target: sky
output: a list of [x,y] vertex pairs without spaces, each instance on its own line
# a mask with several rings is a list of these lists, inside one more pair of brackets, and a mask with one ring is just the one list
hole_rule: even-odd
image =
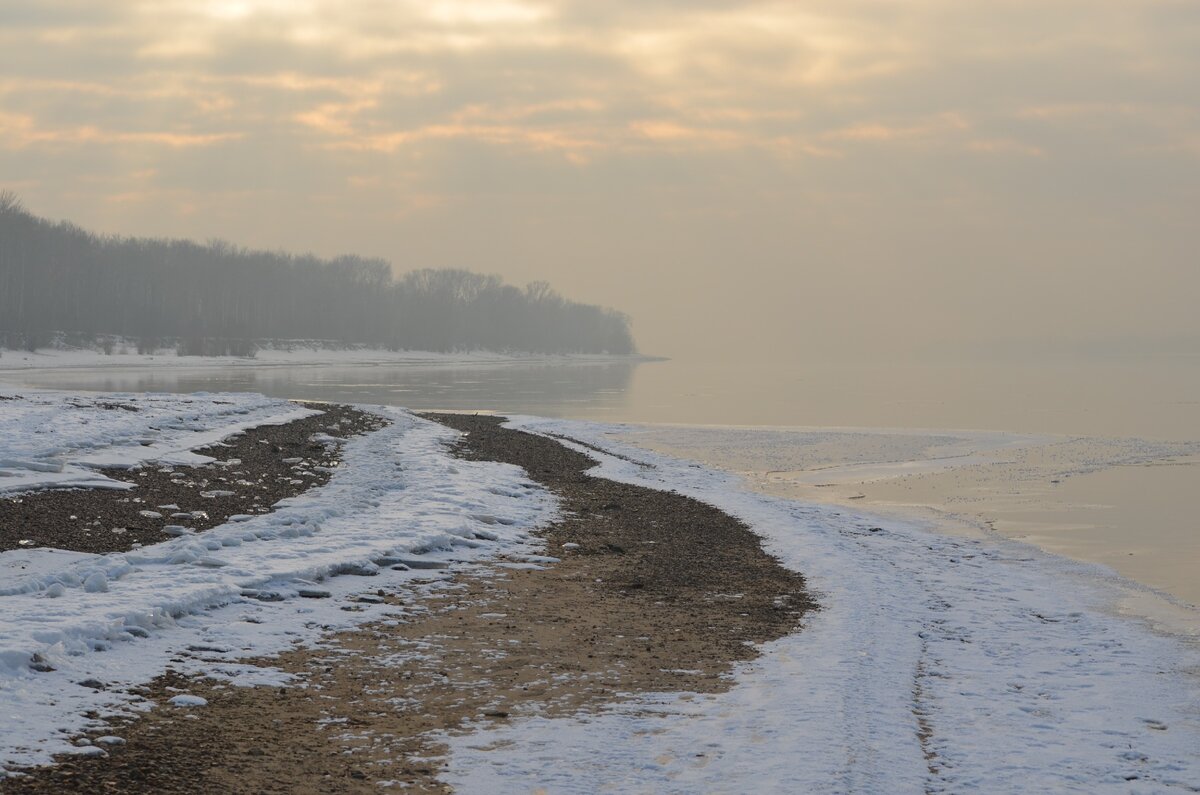
[[27,0],[0,1],[0,188],[16,191],[31,211],[107,233],[225,239],[250,247],[385,257],[397,268],[458,267],[500,274],[517,284],[544,278],[570,297],[627,311],[643,351],[673,356],[870,358],[1069,348],[1153,349],[1200,339],[1200,82],[1200,4],[1192,0],[740,0]]

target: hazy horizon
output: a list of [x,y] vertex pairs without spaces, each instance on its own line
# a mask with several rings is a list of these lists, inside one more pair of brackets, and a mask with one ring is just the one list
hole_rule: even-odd
[[386,258],[401,272],[424,267],[469,268],[519,283],[546,279],[575,300],[608,305],[632,315],[638,347],[650,355],[778,358],[940,355],[969,350],[1024,356],[1059,351],[1195,353],[1199,336],[1196,209],[1200,193],[1200,115],[1193,82],[1200,69],[1200,5],[1174,0],[960,4],[946,0],[759,3],[581,3],[564,0],[449,0],[403,3],[255,0],[173,0],[157,3],[16,0],[1,8],[0,189],[16,190],[32,212],[107,233],[227,240],[248,247]]

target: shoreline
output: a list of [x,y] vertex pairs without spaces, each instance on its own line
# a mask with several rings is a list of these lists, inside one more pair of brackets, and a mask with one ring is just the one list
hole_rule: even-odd
[[[191,791],[204,779],[237,792],[235,777],[253,770],[259,792],[306,772],[315,789],[342,791],[407,781],[434,792],[447,783],[461,791],[590,791],[600,779],[616,790],[752,790],[768,780],[789,791],[822,791],[847,780],[866,791],[961,791],[985,782],[1000,791],[1065,790],[1134,781],[1166,791],[1200,779],[1194,707],[1196,646],[1110,614],[1111,584],[1083,576],[1085,567],[1014,542],[949,537],[856,511],[754,494],[734,475],[614,441],[611,425],[525,416],[493,417],[455,414],[479,454],[450,457],[460,432],[400,409],[375,407],[392,424],[345,442],[340,465],[327,485],[281,502],[277,512],[82,564],[108,570],[112,591],[77,586],[0,594],[0,692],[7,713],[4,762],[33,764],[65,751],[71,772],[93,763],[106,776],[162,775],[160,791]],[[148,418],[198,414],[181,435],[198,442],[206,431],[296,415],[287,404],[252,395],[126,397],[146,414],[94,409],[79,434],[69,426],[21,441],[36,421],[9,422],[10,453],[139,438]],[[799,584],[821,604],[800,615],[786,595]],[[123,737],[98,719],[114,714],[132,721]],[[529,479],[558,471],[556,497]],[[62,393],[41,398],[47,409],[81,400]],[[173,450],[177,426],[156,421]],[[646,512],[634,486],[663,508]],[[695,525],[727,528],[707,540]]]
[[[1197,444],[977,431],[840,428],[773,428],[628,424],[614,431],[616,438],[643,449],[694,460],[740,477],[746,488],[757,493],[874,514],[882,520],[913,523],[947,536],[1017,542],[1030,545],[1040,553],[1095,567],[1106,579],[1124,582],[1128,597],[1115,607],[1121,614],[1146,620],[1172,634],[1200,638],[1200,592],[1187,564],[1200,554],[1179,551],[1199,542],[1188,530],[1191,507],[1155,497],[1169,484],[1189,478],[1200,488],[1200,455]],[[744,446],[770,462],[770,467],[737,452]],[[1139,533],[1121,532],[1136,523]]]
[[[733,686],[728,674],[734,663],[757,656],[756,646],[797,629],[799,618],[814,607],[799,577],[762,552],[760,541],[740,522],[689,498],[585,475],[595,462],[552,439],[500,428],[500,418],[463,415],[430,416],[465,433],[455,453],[465,460],[500,461],[521,466],[563,501],[560,520],[538,532],[550,555],[533,566],[503,559],[456,572],[416,605],[385,587],[356,598],[345,609],[388,603],[401,610],[402,620],[371,623],[257,663],[278,667],[305,682],[291,688],[231,688],[167,673],[146,688],[146,697],[164,701],[181,690],[208,703],[183,721],[167,706],[115,727],[93,729],[92,738],[122,737],[94,759],[62,758],[55,764],[0,783],[4,792],[88,792],[108,786],[151,787],[160,792],[240,791],[287,792],[314,778],[331,791],[374,791],[377,780],[400,782],[419,791],[446,791],[429,756],[445,752],[431,732],[461,731],[522,716],[574,714],[654,691],[716,693]],[[419,697],[418,711],[372,708],[362,699],[369,691],[371,705]],[[314,730],[314,726],[356,726],[354,739]],[[387,749],[361,742],[363,733],[387,739]],[[203,748],[200,761],[178,749]],[[737,600],[721,594],[726,590],[740,591]]]
[[669,360],[664,357],[642,354],[569,354],[505,353],[478,351],[451,353],[424,351],[394,351],[366,348],[310,348],[298,346],[294,348],[264,348],[251,357],[221,356],[182,356],[168,350],[151,354],[127,353],[106,354],[101,351],[88,349],[45,349],[34,352],[8,350],[0,351],[0,380],[11,374],[69,371],[162,370],[217,369],[360,366],[365,367],[435,367],[564,364],[645,363]]

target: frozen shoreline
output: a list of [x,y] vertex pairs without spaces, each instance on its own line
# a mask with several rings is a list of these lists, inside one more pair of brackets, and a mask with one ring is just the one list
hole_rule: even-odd
[[1125,580],[1127,595],[1120,608],[1131,615],[1147,618],[1169,631],[1200,637],[1200,591],[1194,577],[1194,562],[1200,558],[1200,539],[1194,534],[1194,513],[1185,495],[1200,485],[1200,443],[982,431],[863,428],[782,428],[628,424],[614,429],[613,438],[654,452],[694,460],[739,476],[746,488],[763,494],[872,513],[955,536],[1023,541],[1050,553],[1115,569]]
[[717,696],[641,698],[594,716],[549,720],[533,719],[449,741],[453,750],[451,783],[470,791],[521,792],[536,784],[561,792],[585,792],[598,780],[610,792],[750,792],[769,780],[778,791],[1076,792],[1193,791],[1200,778],[1200,679],[1195,675],[1200,649],[1195,642],[1161,635],[1110,612],[1118,591],[1097,567],[1042,553],[1022,543],[946,537],[893,520],[882,526],[850,510],[769,497],[745,491],[737,477],[613,441],[614,426],[514,417],[513,426],[580,439],[598,460],[599,476],[677,491],[705,500],[749,523],[784,564],[803,572],[822,605],[799,633],[764,646],[764,656],[740,669],[734,690]]
[[[804,574],[822,605],[800,632],[763,646],[764,656],[739,668],[732,691],[708,697],[683,694],[640,698],[597,714],[514,720],[507,726],[450,738],[450,782],[468,791],[520,792],[536,784],[567,792],[589,792],[602,780],[609,791],[748,791],[768,780],[793,791],[1128,791],[1132,788],[1187,791],[1200,779],[1200,687],[1197,643],[1158,634],[1112,612],[1120,591],[1102,570],[999,539],[954,538],[835,506],[806,503],[748,492],[735,476],[612,440],[617,425],[513,417],[515,427],[586,442],[579,450],[598,459],[598,476],[694,496],[746,522],[785,565]],[[232,662],[390,615],[385,605],[358,614],[338,610],[338,599],[381,583],[409,583],[417,596],[430,572],[392,570],[376,563],[399,556],[463,562],[496,550],[546,563],[529,531],[555,516],[556,502],[514,467],[452,459],[445,448],[455,432],[389,407],[390,427],[349,441],[330,484],[281,503],[276,511],[121,555],[79,556],[21,550],[32,568],[0,590],[0,738],[0,765],[44,761],[54,752],[69,751],[68,736],[93,724],[82,712],[125,713],[147,707],[125,689],[152,677],[189,645],[206,651],[182,664],[183,672],[207,672],[241,684],[282,683],[276,670],[233,666]],[[8,439],[28,462],[51,454],[65,463],[121,440],[142,447],[130,422],[157,423],[162,411],[197,415],[191,397],[121,395],[121,401],[178,401],[145,414],[96,409],[93,420],[37,440],[38,413]],[[293,409],[285,402],[236,393],[191,421],[213,433],[257,410],[259,422]],[[75,393],[36,393],[74,403]],[[107,684],[103,691],[77,684],[93,680]]]

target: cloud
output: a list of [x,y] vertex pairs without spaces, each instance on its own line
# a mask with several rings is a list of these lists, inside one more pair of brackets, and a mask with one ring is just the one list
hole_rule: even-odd
[[[247,244],[380,254],[405,262],[511,269],[513,278],[545,278],[644,314],[670,289],[755,274],[775,286],[770,304],[752,311],[791,331],[802,271],[838,295],[872,263],[857,289],[878,316],[902,320],[893,303],[938,310],[913,284],[957,285],[962,261],[997,267],[1022,285],[1021,269],[1056,268],[1094,235],[1088,255],[1110,263],[1151,248],[1181,295],[1196,241],[1185,216],[1200,183],[1200,121],[1193,85],[1200,68],[1200,5],[1182,0],[1016,0],[988,3],[935,0],[351,0],[7,0],[0,4],[0,174],[36,209],[111,231],[233,237]],[[649,334],[685,334],[651,324]]]
[[175,149],[211,145],[240,138],[239,133],[193,133],[177,131],[130,131],[108,130],[89,125],[83,125],[67,128],[47,129],[39,127],[35,119],[26,115],[0,113],[0,144],[6,148],[21,149],[42,144],[65,145],[100,145],[104,146],[143,145],[162,146]]

